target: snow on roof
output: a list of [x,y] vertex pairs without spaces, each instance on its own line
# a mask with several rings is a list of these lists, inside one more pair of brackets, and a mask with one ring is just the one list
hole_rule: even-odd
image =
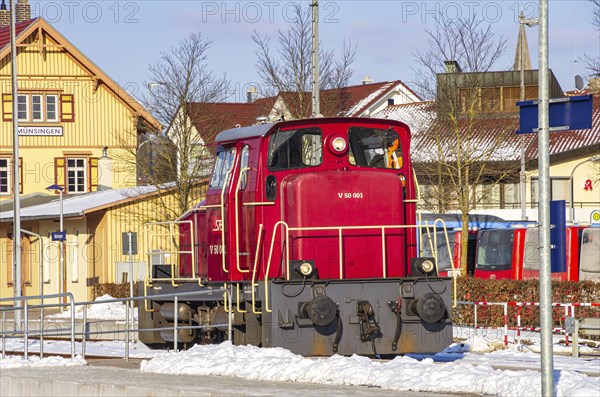
[[407,124],[410,128],[412,135],[418,134],[421,131],[427,130],[435,120],[435,114],[433,111],[434,101],[424,101],[422,102],[417,102],[388,106],[379,112],[372,115],[372,117],[399,120]]
[[348,110],[344,113],[348,116],[352,115],[355,116],[360,116],[361,111],[377,98],[397,83],[398,82],[390,82],[385,84],[378,89],[372,92],[368,95],[356,103]]
[[[65,218],[82,216],[86,213],[107,205],[115,204],[124,200],[129,200],[147,194],[155,192],[158,190],[155,186],[138,186],[136,187],[106,190],[76,195],[70,195],[63,198],[63,217]],[[47,219],[54,219],[60,217],[60,200],[58,195],[55,200],[48,203],[22,208],[20,214],[22,220]],[[9,222],[13,220],[13,210],[0,212],[0,222]]]
[[[434,130],[435,126],[435,106],[433,101],[427,101],[398,105],[390,105],[372,117],[393,119],[402,121],[409,125],[412,134],[411,151],[415,163],[439,160],[437,142],[435,137],[440,134],[444,136],[443,149],[446,154],[446,160],[450,160],[455,144],[456,137],[454,132],[449,130],[439,132]],[[479,156],[486,161],[517,161],[520,157],[521,135],[515,133],[519,126],[519,113],[497,113],[482,116],[477,118],[471,134],[471,146],[474,150],[473,157]],[[550,133],[549,152],[550,156],[585,148],[592,148],[600,143],[600,95],[594,95],[593,100],[592,129],[555,132]],[[538,159],[537,134],[525,134],[526,158],[531,159]],[[467,133],[466,127],[462,127],[463,137]]]

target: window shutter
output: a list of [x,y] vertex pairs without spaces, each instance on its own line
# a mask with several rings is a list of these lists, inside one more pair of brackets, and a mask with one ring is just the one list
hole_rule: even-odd
[[97,191],[98,185],[98,181],[99,177],[98,172],[98,158],[90,158],[88,164],[89,191]]
[[74,122],[74,96],[71,94],[60,94],[60,100],[61,122]]
[[20,172],[19,181],[19,193],[22,194],[23,194],[23,187],[24,183],[23,178],[23,158],[21,157],[19,157],[19,174]]
[[10,94],[2,94],[2,101],[3,121],[12,121],[12,95]]
[[[66,174],[65,158],[61,157],[57,157],[54,159],[55,179],[55,184],[65,187],[65,172]],[[67,193],[66,188],[63,192]]]

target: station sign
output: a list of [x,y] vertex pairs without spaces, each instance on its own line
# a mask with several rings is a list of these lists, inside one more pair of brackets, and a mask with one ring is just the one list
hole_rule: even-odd
[[26,127],[18,127],[18,135],[21,136],[63,136],[63,127],[61,126],[50,127],[34,126],[30,126]]
[[600,223],[600,210],[595,210],[591,212],[590,217],[590,222],[594,224],[596,224]]
[[66,231],[54,231],[56,232],[51,232],[51,240],[54,241],[65,241],[66,239]]
[[[592,128],[592,113],[593,95],[583,95],[577,96],[550,99],[549,104],[549,125],[550,131],[563,131],[584,129],[588,129]],[[520,110],[520,120],[519,129],[515,132],[518,134],[537,133],[538,129],[538,109],[539,99],[532,101],[522,101],[516,103]]]

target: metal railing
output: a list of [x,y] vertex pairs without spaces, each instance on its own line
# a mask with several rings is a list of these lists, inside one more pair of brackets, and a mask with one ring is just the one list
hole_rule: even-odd
[[[0,312],[2,313],[1,334],[2,357],[6,357],[6,336],[19,337],[24,337],[24,358],[27,359],[28,355],[28,347],[29,337],[33,335],[39,335],[40,341],[40,357],[43,357],[44,329],[44,308],[69,306],[71,310],[70,323],[71,327],[64,329],[55,329],[54,332],[70,331],[71,347],[71,358],[75,359],[75,302],[72,294],[68,292],[67,293],[47,295],[28,296],[5,298],[0,298]],[[40,330],[29,330],[29,311],[32,309],[40,309]],[[39,300],[43,302],[48,299],[57,298],[61,299],[66,297],[69,299],[69,303],[52,303],[32,305],[28,304],[30,300]],[[6,312],[14,312],[16,322],[13,322],[14,325],[12,330],[7,330]],[[22,311],[24,315],[22,325],[20,320],[20,316],[15,315]],[[13,306],[1,306],[3,302],[13,302]],[[46,336],[55,336],[55,334],[46,332]],[[24,306],[19,306],[21,301]],[[19,303],[19,305],[14,305],[14,303]]]
[[[427,233],[431,233],[429,227],[441,227],[444,233],[449,252],[449,257],[453,258],[449,248],[449,241],[445,223],[442,219],[436,219],[432,225],[379,225],[357,226],[337,226],[315,227],[289,227],[287,223],[283,221],[279,221],[274,225],[264,277],[265,309],[266,312],[272,312],[268,305],[269,299],[269,291],[268,284],[271,265],[273,261],[273,253],[275,246],[278,226],[284,235],[283,250],[284,259],[282,262],[281,276],[290,279],[289,269],[290,257],[290,232],[297,231],[337,231],[339,263],[339,279],[343,279],[344,275],[343,257],[343,231],[360,230],[381,229],[382,277],[387,279],[387,252],[386,231],[393,229],[398,230],[410,229],[414,228],[418,230],[426,229]],[[256,261],[253,268],[252,283],[252,288],[254,288],[257,270]],[[456,279],[457,273],[453,265],[452,267],[455,296],[456,298]],[[437,260],[437,247],[433,252]],[[436,259],[436,273],[439,273]],[[453,306],[456,307],[456,299]],[[254,299],[253,301],[253,312],[254,310]]]
[[[108,300],[75,302],[72,293],[24,297],[17,298],[13,297],[0,299],[0,305],[4,302],[24,301],[24,306],[0,306],[1,318],[0,335],[2,358],[6,357],[6,338],[24,338],[24,360],[29,356],[29,339],[40,339],[40,359],[44,354],[44,343],[46,338],[60,338],[65,336],[66,331],[70,337],[71,345],[71,359],[75,359],[76,351],[76,338],[81,342],[80,354],[85,360],[87,340],[94,335],[116,334],[124,333],[124,360],[129,361],[129,346],[132,341],[131,335],[143,332],[173,330],[173,349],[177,352],[178,344],[178,331],[184,329],[198,329],[218,327],[227,327],[228,340],[232,341],[232,288],[226,288],[147,296],[107,299]],[[178,325],[178,303],[181,298],[222,292],[229,297],[228,302],[229,306],[226,310],[229,314],[227,323],[203,325]],[[130,310],[132,302],[144,300],[165,300],[173,299],[174,304],[173,315],[173,326],[145,328],[137,326]],[[123,303],[125,307],[124,329],[116,329],[91,331],[88,316],[88,307],[91,306],[117,302]],[[68,320],[69,328],[48,328],[49,323],[56,323],[57,318],[44,317],[44,309],[51,307],[66,307],[70,308],[70,315]],[[29,305],[28,300],[43,300],[65,297],[69,299],[69,303],[57,303]],[[40,309],[40,316],[34,320],[39,321],[39,330],[31,330],[29,324],[32,319],[29,312],[33,309]],[[6,312],[24,312],[23,324],[7,320]],[[78,317],[77,307],[82,307],[82,317]],[[81,328],[77,330],[78,320],[81,320]],[[12,330],[6,325],[13,322]],[[116,321],[124,321],[120,319]]]

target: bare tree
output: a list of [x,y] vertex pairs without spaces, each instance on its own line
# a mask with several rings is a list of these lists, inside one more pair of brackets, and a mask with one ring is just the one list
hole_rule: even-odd
[[[590,77],[600,77],[600,54],[595,56],[590,53],[585,53],[577,59],[582,62],[589,73]],[[598,32],[600,39],[600,0],[590,0],[593,5],[593,18],[592,22]]]
[[208,68],[207,55],[212,42],[199,34],[192,34],[167,51],[160,52],[160,59],[149,67],[148,95],[144,98],[144,104],[163,125],[168,126],[166,131],[149,131],[137,137],[137,146],[128,150],[128,161],[136,170],[138,184],[154,185],[161,193],[159,201],[161,217],[175,219],[197,202],[202,189],[198,187],[209,174],[212,163],[210,154],[204,143],[207,136],[213,136],[222,124],[208,109],[214,102],[225,101],[229,83],[225,77],[218,77]]
[[[467,273],[468,213],[502,180],[515,172],[518,164],[510,164],[504,161],[503,145],[509,136],[514,134],[514,126],[500,130],[489,117],[500,109],[499,89],[485,81],[486,72],[490,71],[504,52],[506,41],[503,37],[496,38],[489,24],[475,15],[466,18],[448,19],[439,15],[435,30],[427,30],[429,51],[414,54],[418,65],[416,72],[418,89],[424,97],[435,98],[435,118],[431,126],[414,139],[415,168],[422,184],[427,186],[423,197],[430,210],[445,212],[451,209],[459,209],[462,220],[462,249],[461,265],[462,275]],[[494,134],[486,133],[494,128]]]
[[[256,65],[258,73],[263,85],[261,94],[265,96],[275,96],[279,94],[286,94],[286,103],[293,118],[300,118],[310,116],[311,106],[312,60],[312,37],[311,12],[309,8],[303,9],[300,4],[295,4],[293,8],[294,12],[294,20],[285,31],[279,30],[277,36],[279,46],[273,54],[272,38],[267,35],[262,36],[255,30],[252,35],[252,39],[257,48],[256,52],[257,60]],[[342,89],[348,85],[353,73],[351,67],[354,62],[356,53],[356,46],[351,43],[344,43],[340,57],[336,58],[334,51],[320,48],[319,55],[319,69],[320,89],[331,91],[322,93],[321,104],[321,113],[326,116],[337,115],[345,106],[348,99]]]

